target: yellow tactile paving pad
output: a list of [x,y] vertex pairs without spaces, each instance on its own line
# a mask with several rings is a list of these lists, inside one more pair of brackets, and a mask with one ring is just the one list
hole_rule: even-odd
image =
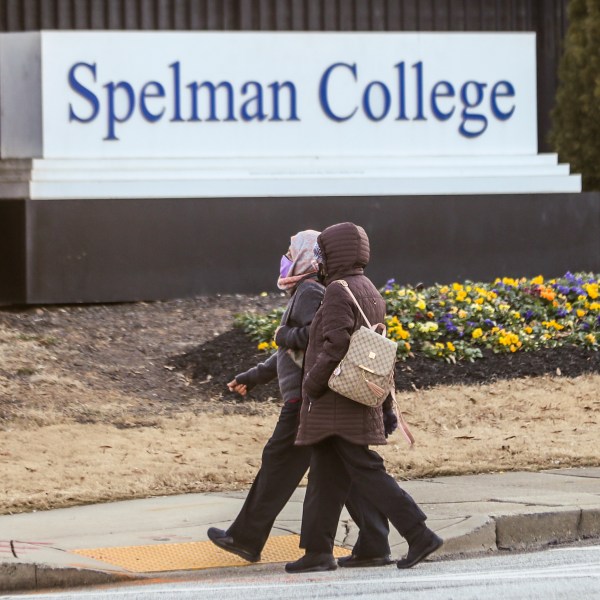
[[[202,569],[237,566],[246,566],[252,564],[219,548],[209,541],[199,542],[160,544],[137,546],[71,550],[71,552],[120,567],[132,572],[140,573]],[[305,552],[298,547],[300,537],[296,535],[270,537],[263,551],[261,560],[258,564],[294,561],[301,557]],[[335,546],[333,556],[340,557],[350,554],[350,550]]]

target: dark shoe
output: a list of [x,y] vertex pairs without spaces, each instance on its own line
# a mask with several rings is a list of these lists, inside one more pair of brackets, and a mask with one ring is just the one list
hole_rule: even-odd
[[423,560],[432,553],[442,546],[443,540],[432,531],[424,527],[423,533],[409,544],[407,556],[397,562],[398,569],[405,569],[410,568]]
[[337,564],[333,555],[328,553],[324,553],[308,552],[301,558],[295,562],[287,563],[285,567],[286,572],[291,573],[298,573],[315,572],[337,570]]
[[337,560],[338,566],[343,568],[364,567],[376,567],[385,566],[393,563],[394,562],[389,555],[367,558],[369,557],[361,557],[351,554],[351,555],[342,557]]
[[260,561],[261,557],[260,553],[255,553],[237,544],[232,537],[228,535],[226,531],[213,527],[208,529],[207,534],[210,540],[217,546],[226,551],[234,554],[250,562],[256,562]]

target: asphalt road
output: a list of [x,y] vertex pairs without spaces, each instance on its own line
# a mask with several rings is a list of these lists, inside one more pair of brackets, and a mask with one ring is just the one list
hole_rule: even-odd
[[506,600],[541,599],[546,600],[579,598],[600,599],[600,545],[551,549],[535,553],[497,555],[475,559],[429,562],[409,571],[400,571],[393,566],[374,569],[339,569],[335,572],[291,576],[284,573],[281,564],[195,573],[192,578],[178,578],[158,583],[141,583],[77,591],[15,595],[7,598],[24,598],[74,600],[160,600],[216,599],[270,600],[359,598],[363,600],[377,600],[402,597],[416,600],[461,599],[499,599]]

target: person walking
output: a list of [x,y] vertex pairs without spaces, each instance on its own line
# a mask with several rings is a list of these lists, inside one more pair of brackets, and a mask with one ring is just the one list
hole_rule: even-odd
[[[275,336],[278,349],[270,358],[251,369],[236,376],[228,385],[229,389],[245,396],[254,386],[266,383],[277,377],[283,400],[283,405],[275,428],[262,453],[262,463],[239,514],[227,530],[211,527],[207,532],[209,539],[219,547],[252,562],[258,562],[275,520],[308,470],[311,458],[311,448],[295,445],[301,401],[302,360],[308,341],[309,327],[324,296],[324,286],[318,281],[317,264],[314,258],[314,248],[319,232],[307,230],[292,236],[288,252],[281,258],[278,287],[291,295]],[[392,563],[388,539],[389,526],[384,516],[356,493],[350,493],[347,503],[348,512],[361,530],[352,555],[341,560],[342,566],[378,566]],[[390,419],[387,432],[393,431],[394,423]]]
[[302,389],[303,399],[296,443],[300,448],[312,448],[312,459],[303,511],[300,546],[306,550],[303,557],[286,565],[286,572],[295,573],[327,570],[333,566],[333,543],[340,514],[350,489],[369,500],[393,525],[408,542],[408,555],[397,562],[397,568],[410,568],[439,548],[444,541],[425,525],[426,516],[416,503],[386,471],[383,459],[368,446],[386,444],[384,413],[389,409],[390,395],[382,407],[372,408],[353,401],[329,389],[328,379],[347,351],[352,333],[362,325],[362,318],[349,293],[335,280],[344,279],[371,323],[383,323],[385,315],[385,301],[371,281],[363,274],[370,257],[369,239],[363,228],[352,223],[340,223],[325,229],[318,238],[315,251],[326,288],[323,302],[311,325],[305,359],[305,372]]

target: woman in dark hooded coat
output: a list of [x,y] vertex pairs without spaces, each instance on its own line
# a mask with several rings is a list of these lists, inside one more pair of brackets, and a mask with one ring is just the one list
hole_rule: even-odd
[[[275,337],[279,349],[268,360],[237,376],[228,385],[229,389],[244,395],[254,387],[277,378],[283,400],[280,416],[271,437],[263,449],[261,466],[239,514],[227,530],[211,527],[207,533],[210,540],[218,546],[251,562],[258,562],[275,520],[301,481],[309,467],[311,452],[310,447],[294,446],[301,404],[302,355],[307,345],[310,325],[323,298],[324,288],[317,280],[317,267],[313,251],[319,231],[307,230],[292,236],[289,250],[281,259],[278,287],[289,294],[290,298]],[[387,521],[370,503],[353,492],[346,500],[349,513],[360,529],[359,536],[352,555],[341,562],[341,566],[378,566],[391,563],[388,539],[389,529]]]
[[363,228],[351,223],[341,223],[327,228],[319,235],[316,249],[326,287],[324,300],[311,325],[305,359],[300,420],[296,445],[312,447],[311,467],[304,505],[300,546],[306,550],[305,556],[295,562],[286,564],[286,571],[293,573],[330,570],[336,566],[332,551],[339,517],[350,488],[369,499],[380,512],[387,517],[409,544],[408,555],[397,563],[398,568],[412,567],[441,546],[443,541],[425,525],[426,516],[414,501],[386,471],[382,458],[367,446],[386,444],[384,416],[390,414],[391,397],[380,407],[373,408],[357,403],[334,392],[328,386],[329,377],[348,349],[352,333],[362,325],[362,318],[356,305],[342,285],[332,283],[344,278],[371,323],[383,323],[385,315],[385,301],[374,285],[363,273],[370,256],[369,240]]

